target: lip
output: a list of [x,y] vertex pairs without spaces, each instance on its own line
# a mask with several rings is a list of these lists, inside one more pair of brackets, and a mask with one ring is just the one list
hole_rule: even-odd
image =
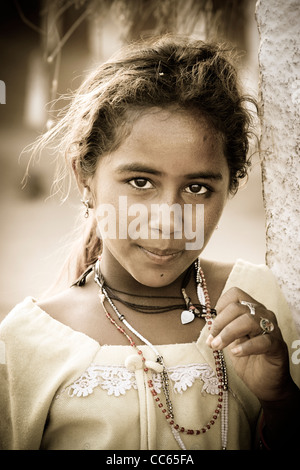
[[153,248],[145,248],[141,246],[139,246],[139,247],[149,259],[153,261],[158,264],[164,264],[176,259],[181,256],[182,252],[182,250],[176,250],[172,249],[166,250],[161,250]]

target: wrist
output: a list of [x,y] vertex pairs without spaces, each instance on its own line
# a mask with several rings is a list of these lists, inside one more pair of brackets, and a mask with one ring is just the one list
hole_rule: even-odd
[[300,420],[300,390],[293,381],[278,400],[266,401],[261,401],[263,412],[263,416],[260,425],[260,435],[262,446],[266,449],[282,449],[288,445],[289,447],[296,444],[300,438],[297,438]]
[[273,398],[269,400],[263,399],[259,400],[264,411],[277,409],[280,410],[281,408],[286,409],[286,407],[292,406],[296,403],[300,405],[299,401],[300,395],[300,389],[291,378],[282,389],[275,394]]

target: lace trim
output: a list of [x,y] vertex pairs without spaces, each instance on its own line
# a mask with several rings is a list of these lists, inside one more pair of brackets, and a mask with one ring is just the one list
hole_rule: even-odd
[[[71,385],[67,389],[70,397],[85,397],[93,393],[94,389],[99,386],[109,394],[118,397],[121,395],[125,395],[126,391],[137,388],[136,380],[134,371],[129,371],[125,366],[103,366],[93,364]],[[201,392],[216,395],[219,393],[218,385],[219,383],[214,370],[207,364],[187,364],[189,365],[179,366],[168,368],[168,374],[174,393],[182,393],[192,386],[197,379],[202,380],[203,384]],[[161,393],[162,385],[161,377],[159,373],[153,373],[153,380],[154,388],[157,393]]]
[[[219,382],[213,369],[207,364],[191,364],[183,366],[179,366],[168,368],[169,379],[174,383],[173,388],[174,393],[181,393],[186,390],[193,385],[196,379],[201,379],[204,383],[202,388],[201,393],[207,393],[217,395],[219,392],[218,386]],[[154,374],[154,380],[153,378],[154,387],[157,393],[161,393],[162,382],[159,374]]]

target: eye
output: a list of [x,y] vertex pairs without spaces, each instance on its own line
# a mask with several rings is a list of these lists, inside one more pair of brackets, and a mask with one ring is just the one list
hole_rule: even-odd
[[201,184],[191,184],[185,188],[185,191],[189,193],[190,194],[199,195],[207,193],[209,190],[209,189]]
[[133,188],[138,189],[144,190],[145,189],[150,189],[153,187],[151,182],[145,178],[135,178],[128,181],[128,182]]

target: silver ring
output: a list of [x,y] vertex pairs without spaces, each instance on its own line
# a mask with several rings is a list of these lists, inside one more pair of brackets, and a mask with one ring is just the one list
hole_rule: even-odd
[[239,302],[243,305],[246,305],[249,309],[250,310],[250,314],[254,316],[255,314],[255,308],[257,305],[257,304],[245,301],[243,301]]
[[262,335],[267,334],[273,331],[274,329],[274,325],[271,321],[266,318],[261,317],[260,322],[260,326],[262,330]]

